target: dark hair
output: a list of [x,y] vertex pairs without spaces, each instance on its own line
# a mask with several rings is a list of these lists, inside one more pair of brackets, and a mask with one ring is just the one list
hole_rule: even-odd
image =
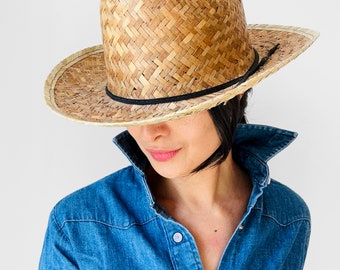
[[214,123],[220,138],[221,144],[217,150],[206,160],[202,163],[195,169],[191,172],[195,173],[200,171],[209,166],[213,166],[221,164],[227,157],[229,153],[231,148],[234,135],[236,128],[239,123],[246,123],[245,109],[247,105],[248,92],[252,89],[247,90],[241,98],[237,96],[230,100],[217,106],[210,109],[208,111]]

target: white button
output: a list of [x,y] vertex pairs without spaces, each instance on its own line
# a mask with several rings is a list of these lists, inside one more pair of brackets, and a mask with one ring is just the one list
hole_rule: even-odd
[[183,235],[181,233],[177,232],[173,235],[173,239],[176,243],[180,243],[183,239]]
[[239,226],[239,230],[243,230],[245,228],[243,227],[245,226],[241,225]]

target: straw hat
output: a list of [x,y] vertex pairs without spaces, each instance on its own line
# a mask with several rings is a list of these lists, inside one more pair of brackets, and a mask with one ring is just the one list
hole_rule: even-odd
[[45,86],[45,98],[48,105],[59,114],[78,121],[100,125],[121,126],[150,124],[172,119],[211,108],[244,92],[269,75],[275,72],[299,55],[311,45],[318,35],[313,30],[292,27],[269,25],[247,25],[241,0],[169,0],[165,1],[153,0],[101,0],[101,21],[103,44],[82,50],[70,56],[57,65],[48,77]]

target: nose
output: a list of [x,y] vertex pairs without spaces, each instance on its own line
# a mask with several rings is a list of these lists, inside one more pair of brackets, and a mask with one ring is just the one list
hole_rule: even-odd
[[165,137],[170,133],[170,131],[169,126],[165,123],[156,123],[158,124],[154,124],[143,126],[141,126],[141,134],[144,138],[145,140],[154,141],[160,138]]

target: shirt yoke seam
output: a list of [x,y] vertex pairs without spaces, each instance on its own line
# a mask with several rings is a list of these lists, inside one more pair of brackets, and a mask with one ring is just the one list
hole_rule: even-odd
[[[271,215],[267,214],[261,214],[261,216],[272,219],[274,222],[283,227],[292,225],[294,223],[302,221],[310,222],[310,218],[306,216],[307,217],[302,216],[298,218],[292,220],[286,223],[281,222],[275,217]],[[255,210],[262,211],[262,209],[258,208],[252,208]]]
[[63,224],[60,224],[58,221],[55,211],[53,211],[53,216],[52,214],[53,220],[53,221],[55,224],[57,228],[59,233],[60,233],[61,237],[63,237],[66,241],[70,243],[70,239],[67,236],[63,231],[62,228],[63,230]]
[[158,218],[156,217],[154,217],[144,222],[135,222],[131,223],[128,225],[124,226],[120,226],[97,220],[93,219],[65,219],[59,227],[60,231],[61,230],[64,228],[67,223],[95,223],[99,224],[112,228],[124,230],[130,229],[131,227],[138,226],[143,226],[151,222],[156,219]]

